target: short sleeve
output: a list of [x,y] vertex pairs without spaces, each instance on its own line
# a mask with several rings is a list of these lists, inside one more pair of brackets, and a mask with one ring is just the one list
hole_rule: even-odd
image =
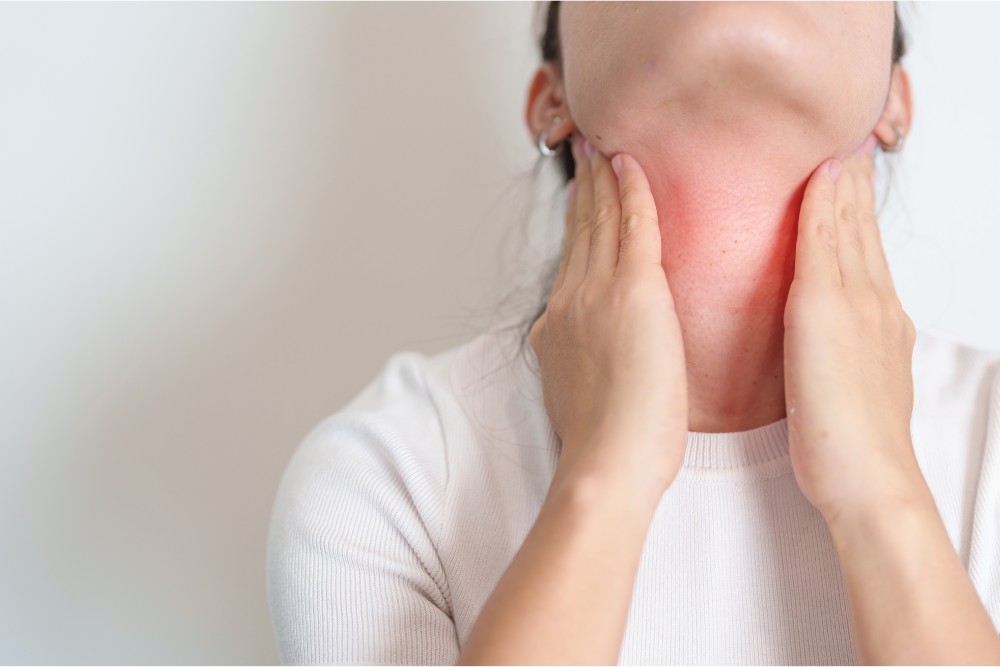
[[447,583],[434,539],[439,527],[444,481],[435,451],[433,415],[416,411],[404,433],[397,420],[380,418],[377,413],[332,416],[315,428],[299,446],[284,473],[274,505],[268,541],[267,568],[268,598],[281,661],[285,664],[456,664],[459,650]]

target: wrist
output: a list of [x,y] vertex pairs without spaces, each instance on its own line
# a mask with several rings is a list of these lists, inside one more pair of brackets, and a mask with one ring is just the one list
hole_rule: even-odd
[[839,553],[843,553],[859,542],[871,543],[887,533],[893,533],[897,529],[928,517],[939,517],[934,499],[922,476],[916,477],[908,476],[885,482],[878,490],[851,504],[843,506],[836,514],[825,517],[832,538]]
[[550,495],[562,494],[570,498],[573,505],[586,512],[609,508],[650,522],[662,496],[669,486],[671,480],[651,474],[648,466],[632,465],[620,459],[612,461],[600,461],[593,458],[586,461],[560,458],[550,489]]
[[682,466],[685,454],[687,431],[682,427],[671,434],[651,434],[640,429],[632,429],[615,426],[603,426],[590,433],[564,443],[557,466],[567,475],[606,476],[609,484],[622,483],[648,489],[658,495],[663,493],[671,484]]

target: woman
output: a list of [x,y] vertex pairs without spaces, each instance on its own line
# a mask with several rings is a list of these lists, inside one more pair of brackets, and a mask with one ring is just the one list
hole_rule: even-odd
[[529,327],[530,353],[510,361],[522,338],[494,333],[432,357],[399,352],[357,398],[310,433],[289,464],[275,506],[269,553],[269,593],[282,661],[369,663],[752,663],[771,664],[1000,663],[1000,351],[979,350],[914,330],[895,293],[879,238],[873,192],[875,147],[898,152],[910,127],[911,105],[899,19],[889,3],[553,3],[548,7],[541,64],[529,90],[526,119],[543,155],[557,157],[567,181],[566,240],[548,301]]

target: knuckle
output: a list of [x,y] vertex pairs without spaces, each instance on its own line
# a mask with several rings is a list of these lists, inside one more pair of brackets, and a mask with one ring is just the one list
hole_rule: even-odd
[[535,320],[530,329],[529,336],[530,345],[537,354],[540,348],[541,338],[545,324],[544,322],[546,314],[544,312],[539,318]]
[[838,205],[838,216],[840,220],[851,223],[858,221],[858,215],[857,208],[852,204],[848,202],[843,202]]
[[606,222],[601,224],[595,224],[594,228],[591,231],[590,246],[591,250],[590,255],[590,261],[594,258],[596,253],[593,251],[598,248],[604,243],[605,234],[608,233],[609,226]]
[[848,242],[853,250],[860,254],[864,255],[864,243],[862,235],[856,225],[853,224],[848,226],[847,233]]
[[571,302],[571,297],[565,288],[553,293],[549,300],[544,317],[546,318],[551,313],[557,319],[563,318],[567,312]]
[[831,221],[824,221],[819,222],[816,226],[816,235],[819,245],[836,257],[837,240],[835,228]]
[[594,216],[595,224],[599,225],[608,223],[614,220],[618,213],[617,209],[612,203],[605,201],[597,205]]
[[[634,235],[629,235],[625,236],[623,235],[619,242],[619,259],[626,257],[632,253],[636,242]],[[619,263],[615,268],[615,275],[619,275],[623,265],[619,260]]]
[[581,238],[585,236],[588,232],[589,227],[581,225],[574,230],[573,231],[571,237],[567,241],[567,246],[569,249],[566,253],[572,252],[572,249]]
[[887,321],[887,325],[897,332],[902,332],[907,335],[913,327],[913,323],[898,301],[893,299],[892,303],[885,308],[885,317]]
[[574,297],[574,309],[580,313],[592,313],[597,307],[601,298],[601,294],[599,290],[592,281],[585,281]]
[[864,225],[870,225],[877,226],[878,222],[877,217],[873,211],[867,210],[859,212],[859,222]]
[[605,236],[617,221],[615,216],[618,214],[612,206],[607,204],[601,204],[598,208],[595,213],[591,230],[591,242],[590,246],[592,249],[598,247],[604,242]]
[[630,213],[623,216],[620,235],[623,245],[630,241],[643,222],[641,216],[635,213]]

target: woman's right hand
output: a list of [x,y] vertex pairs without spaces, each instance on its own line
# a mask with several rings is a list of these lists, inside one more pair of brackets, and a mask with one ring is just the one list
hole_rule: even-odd
[[671,484],[683,462],[688,424],[686,367],[681,330],[661,260],[661,240],[657,212],[647,178],[636,160],[623,152],[617,155],[621,168],[617,177],[610,161],[577,135],[572,140],[577,169],[568,189],[565,242],[562,260],[545,313],[531,326],[530,341],[539,362],[546,412],[562,444],[558,466],[563,474],[619,472],[630,480],[651,484],[661,492]]

